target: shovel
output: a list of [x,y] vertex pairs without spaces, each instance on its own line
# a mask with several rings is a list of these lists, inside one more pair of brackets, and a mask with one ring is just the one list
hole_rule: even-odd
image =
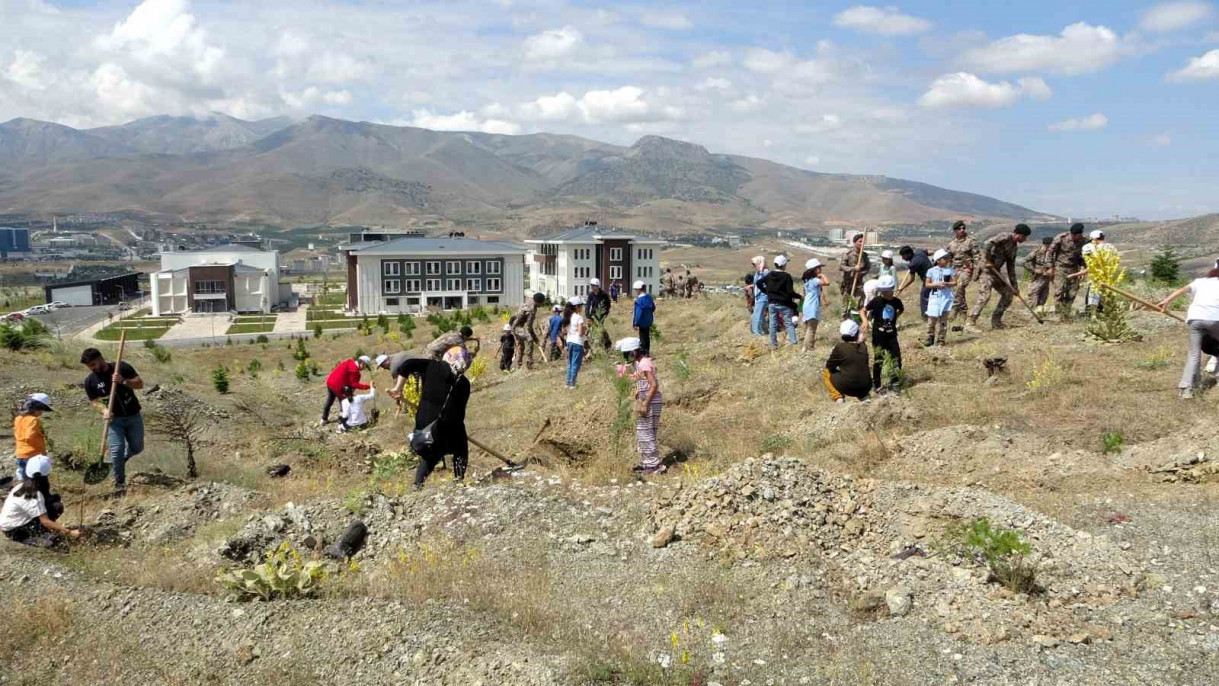
[[497,468],[491,472],[490,476],[494,477],[497,474],[506,474],[518,471],[524,469],[524,465],[515,462],[507,458],[498,452],[486,446],[472,437],[467,436],[467,440],[476,447],[505,463],[505,465]]
[[1020,300],[1030,312],[1039,324],[1045,324],[1044,320],[1016,289],[1012,287],[1006,278],[995,267],[988,265],[988,268],[991,272],[1016,298]]
[[[92,485],[100,484],[110,476],[111,465],[106,460],[108,453],[108,432],[115,405],[117,386],[112,380],[108,403],[108,414],[103,426],[101,445],[101,454],[98,460],[86,468],[83,479],[85,484]],[[116,372],[120,369],[125,347],[125,331],[121,331],[120,336],[118,353],[114,366]]]

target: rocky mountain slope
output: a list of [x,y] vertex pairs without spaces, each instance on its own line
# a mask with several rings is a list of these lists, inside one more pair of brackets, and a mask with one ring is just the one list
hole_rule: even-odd
[[[760,159],[711,153],[702,146],[649,135],[627,148],[570,136],[545,134],[514,136],[438,131],[314,117],[293,125],[282,119],[248,122],[217,114],[209,118],[155,117],[119,126],[80,131],[53,124],[20,119],[0,125],[0,207],[31,212],[127,211],[217,221],[252,219],[278,224],[462,222],[488,225],[518,233],[593,217],[643,231],[682,231],[718,228],[816,226],[827,220],[866,223],[913,222],[969,216],[1025,220],[1041,216],[1039,212],[990,198],[887,177],[813,173]],[[356,187],[331,181],[335,175],[379,180]],[[401,183],[421,185],[403,199],[392,188]]]

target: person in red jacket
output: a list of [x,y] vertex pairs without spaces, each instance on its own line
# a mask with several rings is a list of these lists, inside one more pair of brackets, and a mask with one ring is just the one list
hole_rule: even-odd
[[328,376],[326,382],[327,398],[323,407],[321,419],[322,424],[328,423],[330,411],[335,401],[342,398],[344,387],[351,387],[352,389],[367,390],[371,386],[360,382],[361,368],[372,371],[372,360],[367,356],[361,356],[357,359],[347,359],[339,363]]

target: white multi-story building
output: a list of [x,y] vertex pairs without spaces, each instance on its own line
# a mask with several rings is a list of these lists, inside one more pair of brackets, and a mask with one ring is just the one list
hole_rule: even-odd
[[649,293],[659,293],[661,271],[659,265],[659,252],[666,243],[662,240],[647,238],[590,223],[549,238],[525,241],[530,246],[528,259],[531,266],[529,285],[531,291],[545,293],[553,300],[587,295],[589,279],[599,278],[606,289],[615,281],[619,281],[625,293],[629,293],[634,280],[643,280]]
[[152,312],[154,316],[189,313],[240,312],[265,312],[287,303],[291,295],[290,284],[280,284],[279,251],[265,251],[245,245],[230,244],[194,251],[177,250],[161,253],[161,270],[150,276]]
[[432,307],[447,310],[483,305],[518,306],[524,299],[524,248],[517,244],[459,238],[404,237],[390,240],[363,241],[339,246],[347,273],[347,310],[360,315],[416,313]]

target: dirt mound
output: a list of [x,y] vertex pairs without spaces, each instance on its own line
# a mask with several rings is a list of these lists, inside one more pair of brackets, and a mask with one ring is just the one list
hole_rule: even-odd
[[820,405],[806,409],[796,433],[796,437],[821,441],[836,440],[845,433],[860,435],[868,431],[909,426],[916,426],[921,416],[918,406],[894,395],[880,397],[869,403],[851,402],[826,406]]
[[170,490],[140,500],[103,509],[96,517],[95,526],[120,532],[123,539],[129,543],[157,545],[192,536],[199,526],[242,513],[253,507],[266,507],[266,497],[254,491],[220,482],[184,485],[177,485],[172,480],[166,481],[163,475],[139,473],[130,478],[131,484],[170,485]]
[[[1091,614],[1133,592],[1142,568],[1135,558],[1107,539],[1079,532],[1004,498],[976,489],[947,489],[851,478],[814,469],[797,459],[765,457],[735,465],[724,474],[691,486],[668,489],[653,506],[651,520],[657,531],[671,530],[674,536],[714,549],[725,558],[739,560],[783,558],[814,566],[829,566],[838,578],[835,590],[853,598],[893,598],[889,612],[900,615],[911,612],[976,642],[998,642],[1023,634],[1074,636],[1090,631],[1085,625]],[[987,570],[961,548],[951,531],[984,516],[996,527],[1018,529],[1033,546],[1039,590],[1032,595],[1015,594],[991,582]]]

